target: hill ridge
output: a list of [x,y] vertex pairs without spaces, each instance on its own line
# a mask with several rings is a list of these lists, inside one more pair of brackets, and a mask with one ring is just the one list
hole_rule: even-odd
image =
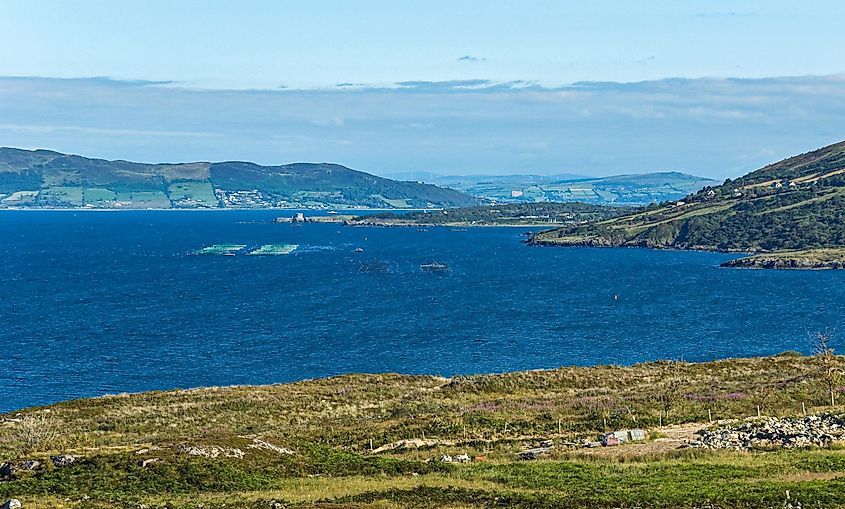
[[829,248],[845,248],[845,142],[840,142],[773,163],[717,186],[709,186],[680,200],[636,209],[630,213],[603,221],[540,232],[529,240],[533,245],[633,246],[659,248],[694,249],[733,252],[764,252]]
[[318,208],[439,208],[477,205],[481,201],[455,190],[422,183],[396,181],[330,162],[298,162],[276,165],[263,165],[249,161],[161,163],[140,163],[122,159],[110,160],[63,153],[45,149],[29,150],[3,146],[0,150],[0,208]]

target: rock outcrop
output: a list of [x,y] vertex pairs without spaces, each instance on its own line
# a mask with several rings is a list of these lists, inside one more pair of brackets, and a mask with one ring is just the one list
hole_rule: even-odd
[[747,422],[736,426],[722,427],[710,430],[699,431],[700,438],[689,442],[687,446],[698,448],[743,450],[777,448],[828,447],[832,442],[845,440],[845,418],[826,414],[810,416],[798,419],[786,418],[782,419],[772,418]]

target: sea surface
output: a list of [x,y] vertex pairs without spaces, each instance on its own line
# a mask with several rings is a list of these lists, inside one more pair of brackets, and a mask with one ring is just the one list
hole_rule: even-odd
[[[276,383],[353,372],[394,372],[450,375],[611,363],[629,364],[658,359],[701,361],[737,356],[769,355],[788,350],[808,351],[808,332],[837,327],[845,332],[845,271],[766,271],[717,268],[730,254],[633,249],[547,248],[525,246],[523,228],[476,228],[463,231],[447,228],[355,228],[332,224],[272,224],[279,211],[122,211],[118,212],[0,211],[0,412],[74,398],[124,392],[217,385]],[[262,244],[291,242],[300,246],[292,255],[271,257],[191,255],[191,251],[216,243]],[[420,263],[445,262],[452,270],[444,273],[422,273]],[[835,345],[845,352],[845,337],[840,334]],[[386,268],[386,272],[362,271],[362,266]]]

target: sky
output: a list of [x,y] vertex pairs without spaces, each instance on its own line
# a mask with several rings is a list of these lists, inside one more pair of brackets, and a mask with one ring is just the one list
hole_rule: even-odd
[[145,2],[0,0],[0,145],[60,150],[91,156],[145,161],[248,160],[269,164],[299,161],[330,161],[381,174],[419,171],[456,174],[573,173],[592,175],[654,171],[682,171],[719,178],[735,176],[781,158],[845,139],[845,29],[845,3],[834,1],[608,1],[577,2],[462,0],[415,2],[375,1],[156,1]]

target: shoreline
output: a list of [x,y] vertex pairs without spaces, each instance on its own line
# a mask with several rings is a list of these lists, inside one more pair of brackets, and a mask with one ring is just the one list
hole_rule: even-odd
[[421,208],[406,209],[384,208],[342,208],[334,209],[312,208],[227,208],[223,207],[207,208],[58,208],[36,207],[2,207],[0,212],[7,211],[59,212],[142,212],[146,211],[151,212],[169,211],[190,212],[220,212],[243,211],[257,212],[264,211],[270,212],[289,211],[307,211],[318,212],[339,211],[384,212],[402,211],[413,212],[417,211],[444,210],[440,208],[423,209]]
[[[371,377],[435,378],[447,383],[455,379],[533,375],[548,375],[561,370],[580,370],[635,369],[674,364],[695,368],[735,362],[759,362],[788,357],[799,359],[812,359],[814,356],[791,350],[770,355],[750,356],[735,356],[699,361],[689,361],[667,358],[655,359],[627,364],[592,364],[580,365],[570,364],[553,367],[548,367],[485,372],[457,373],[448,376],[436,373],[412,373],[389,371],[367,371],[347,372],[330,375],[310,377],[293,380],[259,384],[238,384],[204,385],[149,389],[138,391],[128,391],[105,393],[89,396],[72,397],[41,404],[36,404],[9,410],[0,410],[0,424],[3,417],[33,409],[39,409],[74,402],[141,396],[149,394],[179,394],[205,391],[261,389],[287,387],[299,384],[335,382],[340,379],[351,379]],[[836,356],[845,362],[845,354]]]

